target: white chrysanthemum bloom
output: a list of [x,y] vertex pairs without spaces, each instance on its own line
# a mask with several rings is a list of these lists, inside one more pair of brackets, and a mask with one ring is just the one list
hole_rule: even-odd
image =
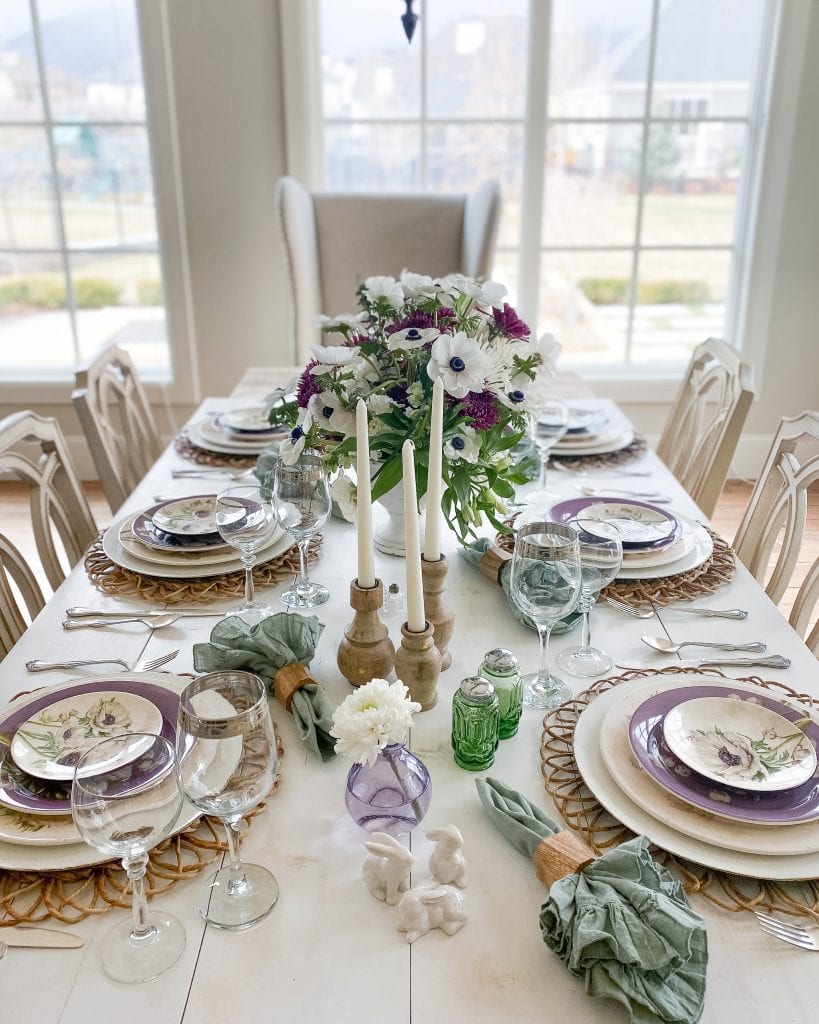
[[356,355],[355,349],[347,346],[314,346],[312,352],[315,358],[319,360],[318,364],[311,368],[311,374],[316,375],[327,373],[351,363]]
[[308,409],[316,423],[325,430],[349,436],[355,429],[355,418],[353,413],[343,405],[341,399],[331,392],[322,392],[311,397],[308,403]]
[[385,394],[378,393],[370,395],[366,400],[367,410],[373,415],[386,414],[395,406],[395,402]]
[[331,496],[345,520],[352,523],[357,521],[357,489],[350,478],[343,473],[333,480],[330,486]]
[[426,275],[417,274],[404,269],[400,276],[400,280],[405,296],[409,298],[422,297],[433,297],[436,293],[436,289],[432,278]]
[[471,391],[482,392],[485,388],[485,382],[492,369],[491,360],[479,343],[461,331],[451,336],[442,334],[433,344],[426,372],[433,381],[440,377],[447,392],[457,399],[462,399]]
[[288,437],[281,443],[280,450],[282,462],[287,465],[292,465],[297,462],[305,446],[306,435],[312,424],[312,418],[308,410],[302,410],[299,415],[297,424]]
[[463,461],[472,464],[476,464],[479,458],[481,445],[474,428],[467,426],[461,426],[458,431],[444,443],[444,453],[447,459],[451,462]]
[[391,684],[383,679],[375,678],[360,687],[340,704],[333,714],[333,726],[329,733],[337,739],[335,748],[338,753],[348,755],[354,762],[373,766],[380,751],[390,744],[405,743],[412,721],[412,714],[421,709],[420,704],[409,699],[407,687],[399,679]]
[[364,291],[369,301],[374,303],[380,299],[385,299],[394,309],[398,309],[404,304],[404,294],[402,286],[391,276],[373,276],[367,278],[364,283]]
[[319,315],[316,319],[316,327],[323,330],[338,327],[346,327],[356,331],[366,327],[370,316],[365,312],[354,313],[345,313],[332,317],[325,315]]
[[408,351],[420,348],[425,344],[432,342],[441,334],[437,328],[422,328],[411,327],[394,332],[388,336],[387,347],[389,351],[401,350]]

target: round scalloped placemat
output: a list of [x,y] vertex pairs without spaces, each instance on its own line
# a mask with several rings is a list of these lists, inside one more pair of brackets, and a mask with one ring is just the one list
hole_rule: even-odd
[[[84,566],[91,582],[104,593],[117,596],[138,596],[150,602],[176,604],[192,602],[208,603],[228,597],[244,596],[244,570],[233,571],[217,576],[195,579],[177,579],[144,575],[115,564],[104,551],[101,536],[89,546],[84,557]],[[275,558],[252,568],[254,585],[260,588],[273,586],[297,576],[300,570],[298,549],[295,545]],[[316,533],[309,541],[307,552],[308,566],[316,563],[323,536]]]
[[[70,924],[104,913],[113,908],[128,908],[131,904],[128,878],[118,861],[88,867],[54,872],[24,872],[0,870],[0,941],[3,934],[2,925],[41,923],[51,919]],[[148,897],[161,895],[182,881],[199,875],[228,849],[223,826],[217,819],[204,816],[188,828],[161,843],[150,852],[145,881]],[[276,730],[279,767],[270,796],[244,818],[250,823],[267,808],[267,800],[277,792],[281,778],[281,760],[284,750],[280,736]]]
[[579,455],[567,455],[550,452],[550,461],[555,461],[564,469],[613,468],[630,462],[643,456],[647,450],[646,440],[640,435],[635,435],[634,439],[626,446],[613,452],[601,454]]
[[[587,787],[577,766],[573,751],[574,730],[581,713],[595,697],[620,684],[639,677],[699,675],[712,675],[719,678],[730,678],[717,669],[693,669],[680,666],[673,666],[662,669],[637,669],[596,681],[584,691],[544,716],[540,750],[541,770],[545,787],[568,827],[581,835],[598,855],[635,835],[606,811]],[[703,867],[681,859],[657,847],[652,847],[657,859],[677,873],[689,893],[696,893],[723,909],[735,912],[758,909],[776,910],[788,914],[810,914],[819,920],[819,879],[800,882],[779,882],[750,879]],[[819,710],[819,701],[780,682],[751,676],[735,680],[754,684]]]
[[175,438],[174,446],[177,453],[183,457],[201,465],[216,466],[226,466],[238,468],[250,468],[255,466],[258,457],[258,453],[249,456],[240,454],[219,453],[204,449],[196,445],[184,434],[180,434]]

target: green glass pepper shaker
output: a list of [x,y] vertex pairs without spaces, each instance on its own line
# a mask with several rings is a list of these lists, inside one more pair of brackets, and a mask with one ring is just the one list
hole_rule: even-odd
[[473,771],[481,771],[491,767],[498,742],[499,712],[498,698],[491,682],[481,676],[464,678],[453,697],[452,714],[452,744],[455,762],[461,767]]
[[517,657],[510,651],[502,648],[496,648],[486,653],[478,673],[489,680],[493,685],[498,698],[500,715],[499,734],[500,739],[506,739],[516,734],[522,710],[523,681]]

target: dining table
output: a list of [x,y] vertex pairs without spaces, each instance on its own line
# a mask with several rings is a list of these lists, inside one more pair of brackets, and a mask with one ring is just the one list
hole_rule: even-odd
[[[270,869],[278,879],[281,896],[269,916],[247,931],[224,931],[208,926],[194,908],[202,875],[182,881],[152,901],[182,921],[188,942],[176,964],[152,982],[127,986],[108,979],[99,965],[100,938],[127,909],[114,908],[73,923],[40,922],[81,935],[85,945],[75,949],[11,948],[0,962],[0,1021],[4,1024],[259,1024],[270,1021],[312,1024],[542,1024],[593,1024],[626,1020],[622,1007],[607,999],[592,999],[541,939],[538,911],[547,893],[526,860],[495,830],[480,806],[473,773],[455,764],[451,742],[452,698],[462,678],[477,674],[484,653],[501,646],[514,652],[525,672],[537,667],[538,635],[514,619],[504,593],[458,553],[458,538],[444,529],[441,546],[449,562],[445,598],[454,615],[450,667],[439,676],[437,705],[415,715],[408,746],[426,763],[432,782],[432,800],[425,819],[406,839],[414,856],[413,885],[427,877],[432,844],[424,831],[454,824],[464,837],[468,923],[451,937],[436,929],[410,945],[396,927],[394,909],[373,898],[362,881],[365,836],[345,808],[345,782],[350,763],[340,756],[324,763],[300,741],[291,715],[271,699],[271,709],[283,746],[280,785],[243,839],[242,857]],[[591,612],[592,639],[615,659],[614,675],[629,667],[650,669],[689,663],[706,652],[688,647],[673,655],[650,650],[640,639],[648,633],[675,641],[765,641],[769,652],[788,656],[788,669],[722,669],[727,678],[758,675],[819,699],[819,667],[815,658],[745,567],[738,561],[730,581],[695,604],[748,610],[744,622],[686,615],[673,604],[657,608],[653,619],[639,619],[601,601]],[[818,958],[763,933],[750,912],[726,909],[692,892],[691,904],[706,920],[709,956],[704,1022],[723,1024],[771,1021],[804,1024],[816,1019]],[[155,630],[136,622],[105,629],[66,631],[61,626],[70,605],[115,610],[148,608],[138,597],[111,597],[96,589],[80,562],[0,665],[0,702],[35,688],[92,676],[94,669],[29,674],[26,661],[118,656],[128,662],[180,650],[165,670],[174,674],[194,673],[192,645],[208,640],[215,618],[189,617]],[[309,670],[335,706],[353,691],[336,666],[337,647],[352,616],[348,595],[356,570],[355,526],[334,517],[327,524],[311,577],[329,588],[330,600],[314,612],[325,627]],[[650,474],[632,477],[593,468],[585,474],[551,471],[547,482],[560,498],[578,497],[581,487],[659,493],[670,498],[669,507],[699,523],[707,519],[650,448],[625,467]],[[518,733],[500,744],[488,773],[561,820],[543,782],[540,751],[544,712],[524,707]],[[219,480],[173,479],[172,471],[193,465],[171,443],[116,515],[138,511],[165,497],[215,492]],[[232,396],[208,398],[194,416],[256,402],[275,383],[289,380],[283,368],[250,374]],[[405,560],[375,551],[376,577],[405,591]],[[551,657],[578,642],[577,632],[552,636]],[[623,415],[609,399],[585,397],[582,402],[615,417]],[[382,616],[397,647],[402,619],[400,612]],[[288,580],[260,594],[277,609]],[[567,676],[576,692],[591,681]],[[238,598],[217,603],[228,612]]]

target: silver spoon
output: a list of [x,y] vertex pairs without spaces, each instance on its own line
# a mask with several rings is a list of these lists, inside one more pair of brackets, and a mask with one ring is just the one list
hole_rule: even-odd
[[160,629],[176,623],[180,618],[180,614],[168,614],[168,615],[146,618],[137,616],[112,619],[101,619],[81,618],[64,620],[62,624],[63,629],[67,631],[88,628],[103,628],[126,623],[140,623],[153,629]]
[[[749,614],[746,610],[737,608],[733,609],[715,609],[700,607],[684,607],[676,606],[667,606],[664,610],[702,616],[735,620],[745,620]],[[655,610],[650,605],[642,605],[633,607],[610,597],[605,600],[609,605],[636,618],[652,618],[655,614]]]
[[623,495],[647,500],[650,499],[658,502],[663,501],[671,501],[668,497],[659,493],[655,490],[646,491],[621,489],[615,488],[605,488],[602,486],[594,486],[575,482],[574,486],[576,490],[585,495],[600,496],[598,495],[608,496],[609,494],[618,495]]
[[641,636],[642,642],[654,649],[666,653],[677,653],[685,646],[695,646],[728,651],[744,651],[754,653],[763,653],[767,648],[767,644],[760,642],[755,642],[744,644],[733,644],[713,642],[693,641],[687,641],[675,643],[664,637]]
[[[652,470],[647,470],[604,469],[594,470],[594,477],[614,476],[623,477],[648,477],[652,475]],[[592,471],[588,469],[578,468],[574,468],[555,461],[549,467],[561,472],[566,473],[578,477],[588,477],[592,475]]]

